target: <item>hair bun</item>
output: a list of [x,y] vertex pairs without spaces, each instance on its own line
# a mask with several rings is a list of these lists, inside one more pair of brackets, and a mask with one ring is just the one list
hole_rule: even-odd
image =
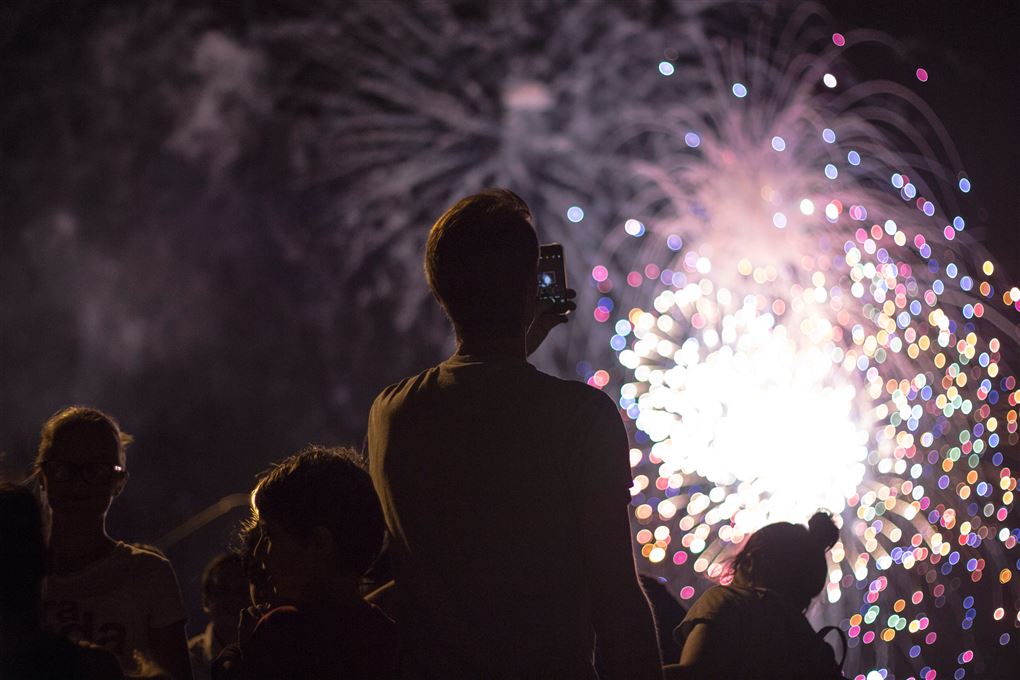
[[818,511],[810,519],[808,523],[808,529],[810,540],[824,550],[827,550],[833,546],[839,538],[839,531],[830,514],[824,511]]

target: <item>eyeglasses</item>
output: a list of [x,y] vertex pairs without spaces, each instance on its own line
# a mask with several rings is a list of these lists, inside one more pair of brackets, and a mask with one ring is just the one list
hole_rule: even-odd
[[76,477],[89,484],[103,484],[109,482],[116,476],[124,472],[122,465],[114,464],[93,462],[85,463],[76,463],[61,461],[43,461],[37,465],[43,472],[49,481],[61,483],[72,481]]

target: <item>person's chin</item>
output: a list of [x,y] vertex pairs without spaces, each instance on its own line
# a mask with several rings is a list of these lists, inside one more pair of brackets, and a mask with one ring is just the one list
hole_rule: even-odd
[[79,517],[82,515],[92,515],[104,513],[108,507],[109,503],[109,499],[104,497],[86,497],[64,496],[59,498],[49,497],[49,504],[55,514],[60,515],[64,514]]

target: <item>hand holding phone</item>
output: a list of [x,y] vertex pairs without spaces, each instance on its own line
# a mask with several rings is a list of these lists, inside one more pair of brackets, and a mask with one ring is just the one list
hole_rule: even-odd
[[567,288],[564,257],[562,245],[558,243],[542,244],[539,250],[538,273],[538,297],[540,302],[550,302],[557,307],[565,306],[567,301],[566,292]]
[[534,319],[527,332],[526,343],[527,355],[532,354],[542,343],[553,327],[568,321],[569,313],[576,309],[576,304],[572,301],[576,294],[573,290],[567,287],[563,249],[559,243],[541,245],[538,266],[538,302]]

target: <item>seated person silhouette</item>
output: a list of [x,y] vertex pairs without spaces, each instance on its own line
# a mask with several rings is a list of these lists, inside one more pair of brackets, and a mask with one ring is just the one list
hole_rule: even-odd
[[732,563],[732,584],[711,587],[692,606],[675,634],[682,649],[678,666],[666,666],[667,679],[694,678],[708,680],[757,679],[836,680],[842,677],[831,647],[813,630],[804,613],[812,600],[823,588],[827,572],[825,553],[838,539],[838,530],[828,513],[818,512],[810,519],[809,527],[782,522],[765,526],[749,538]]

